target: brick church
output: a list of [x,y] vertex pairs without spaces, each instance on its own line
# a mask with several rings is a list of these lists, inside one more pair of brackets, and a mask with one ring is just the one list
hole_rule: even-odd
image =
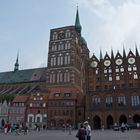
[[[140,72],[140,57],[137,48],[135,54],[130,50],[128,54],[123,49],[123,54],[118,53],[114,54],[112,50],[110,57],[107,52],[103,58],[101,50],[100,53],[100,58],[95,56],[89,57],[89,50],[86,42],[82,34],[82,27],[80,23],[79,14],[77,8],[75,23],[75,25],[68,26],[52,29],[50,31],[50,36],[48,52],[48,67],[23,70],[19,70],[18,55],[15,65],[14,71],[0,73],[0,99],[2,103],[5,99],[9,102],[11,102],[16,105],[12,109],[17,109],[21,104],[23,96],[25,103],[21,105],[25,105],[24,112],[25,112],[23,121],[28,122],[31,126],[36,123],[44,124],[48,127],[60,128],[64,123],[65,125],[70,124],[75,127],[80,123],[88,120],[92,127],[99,130],[104,124],[105,128],[110,128],[114,123],[121,124],[122,122],[127,123],[140,123],[140,78],[139,80]],[[16,121],[18,120],[14,119],[12,120]]]

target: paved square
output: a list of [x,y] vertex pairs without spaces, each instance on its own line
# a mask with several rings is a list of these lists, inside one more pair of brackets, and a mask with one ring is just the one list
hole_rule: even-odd
[[[75,137],[77,131],[72,131],[72,133],[70,136],[68,131],[64,132],[60,130],[56,131],[57,130],[46,130],[48,131],[43,132],[45,131],[37,132],[33,131],[28,133],[28,135],[22,135],[24,134],[19,135],[15,135],[15,133],[11,133],[7,134],[0,133],[0,140],[77,140],[75,139],[79,140]],[[126,131],[123,133],[119,131],[107,130],[103,131],[99,130],[93,130],[92,133],[92,139],[90,140],[140,140],[140,130],[134,130]]]

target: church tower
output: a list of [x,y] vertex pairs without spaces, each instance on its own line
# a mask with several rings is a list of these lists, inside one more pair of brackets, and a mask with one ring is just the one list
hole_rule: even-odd
[[78,12],[78,7],[77,9],[75,23],[75,25],[73,26],[67,26],[59,28],[53,29],[51,29],[50,34],[49,49],[48,56],[48,60],[47,81],[47,86],[51,87],[58,86],[73,86],[79,88],[82,92],[83,88],[83,84],[85,81],[85,65],[86,61],[89,57],[89,51],[87,47],[87,44],[85,40],[82,36],[81,33],[82,27],[80,23],[79,13]]
[[85,120],[84,115],[84,102],[86,91],[86,75],[85,77],[86,71],[86,63],[89,57],[89,51],[87,47],[87,44],[85,40],[82,36],[81,33],[82,27],[80,23],[79,14],[77,8],[75,23],[75,25],[62,27],[61,28],[51,29],[50,34],[49,48],[48,57],[47,78],[47,86],[49,90],[50,94],[48,102],[48,126],[62,126],[62,124],[70,124],[74,126],[78,126],[78,123],[82,122]]

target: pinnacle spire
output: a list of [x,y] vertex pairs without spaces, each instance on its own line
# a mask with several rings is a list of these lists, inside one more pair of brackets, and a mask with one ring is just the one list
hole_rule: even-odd
[[111,49],[111,58],[114,59],[114,56],[113,49]]
[[126,58],[126,55],[124,45],[123,46],[123,57]]
[[77,5],[77,9],[75,22],[75,28],[77,32],[81,34],[82,27],[81,26],[79,16],[78,7]]
[[138,53],[137,45],[135,44],[136,56],[139,56],[139,51]]
[[14,71],[18,71],[19,69],[19,63],[18,62],[19,54],[18,52],[16,61]]
[[100,51],[100,60],[104,59],[103,58],[101,48]]

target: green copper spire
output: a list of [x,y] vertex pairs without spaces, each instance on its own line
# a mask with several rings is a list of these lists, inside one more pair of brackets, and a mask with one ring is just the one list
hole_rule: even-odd
[[18,61],[19,54],[18,52],[16,61],[14,71],[18,71],[19,70],[19,66]]
[[100,60],[104,59],[103,58],[101,48],[100,51]]
[[78,8],[77,6],[76,18],[75,23],[75,28],[77,32],[81,34],[82,27],[81,26],[79,17]]

